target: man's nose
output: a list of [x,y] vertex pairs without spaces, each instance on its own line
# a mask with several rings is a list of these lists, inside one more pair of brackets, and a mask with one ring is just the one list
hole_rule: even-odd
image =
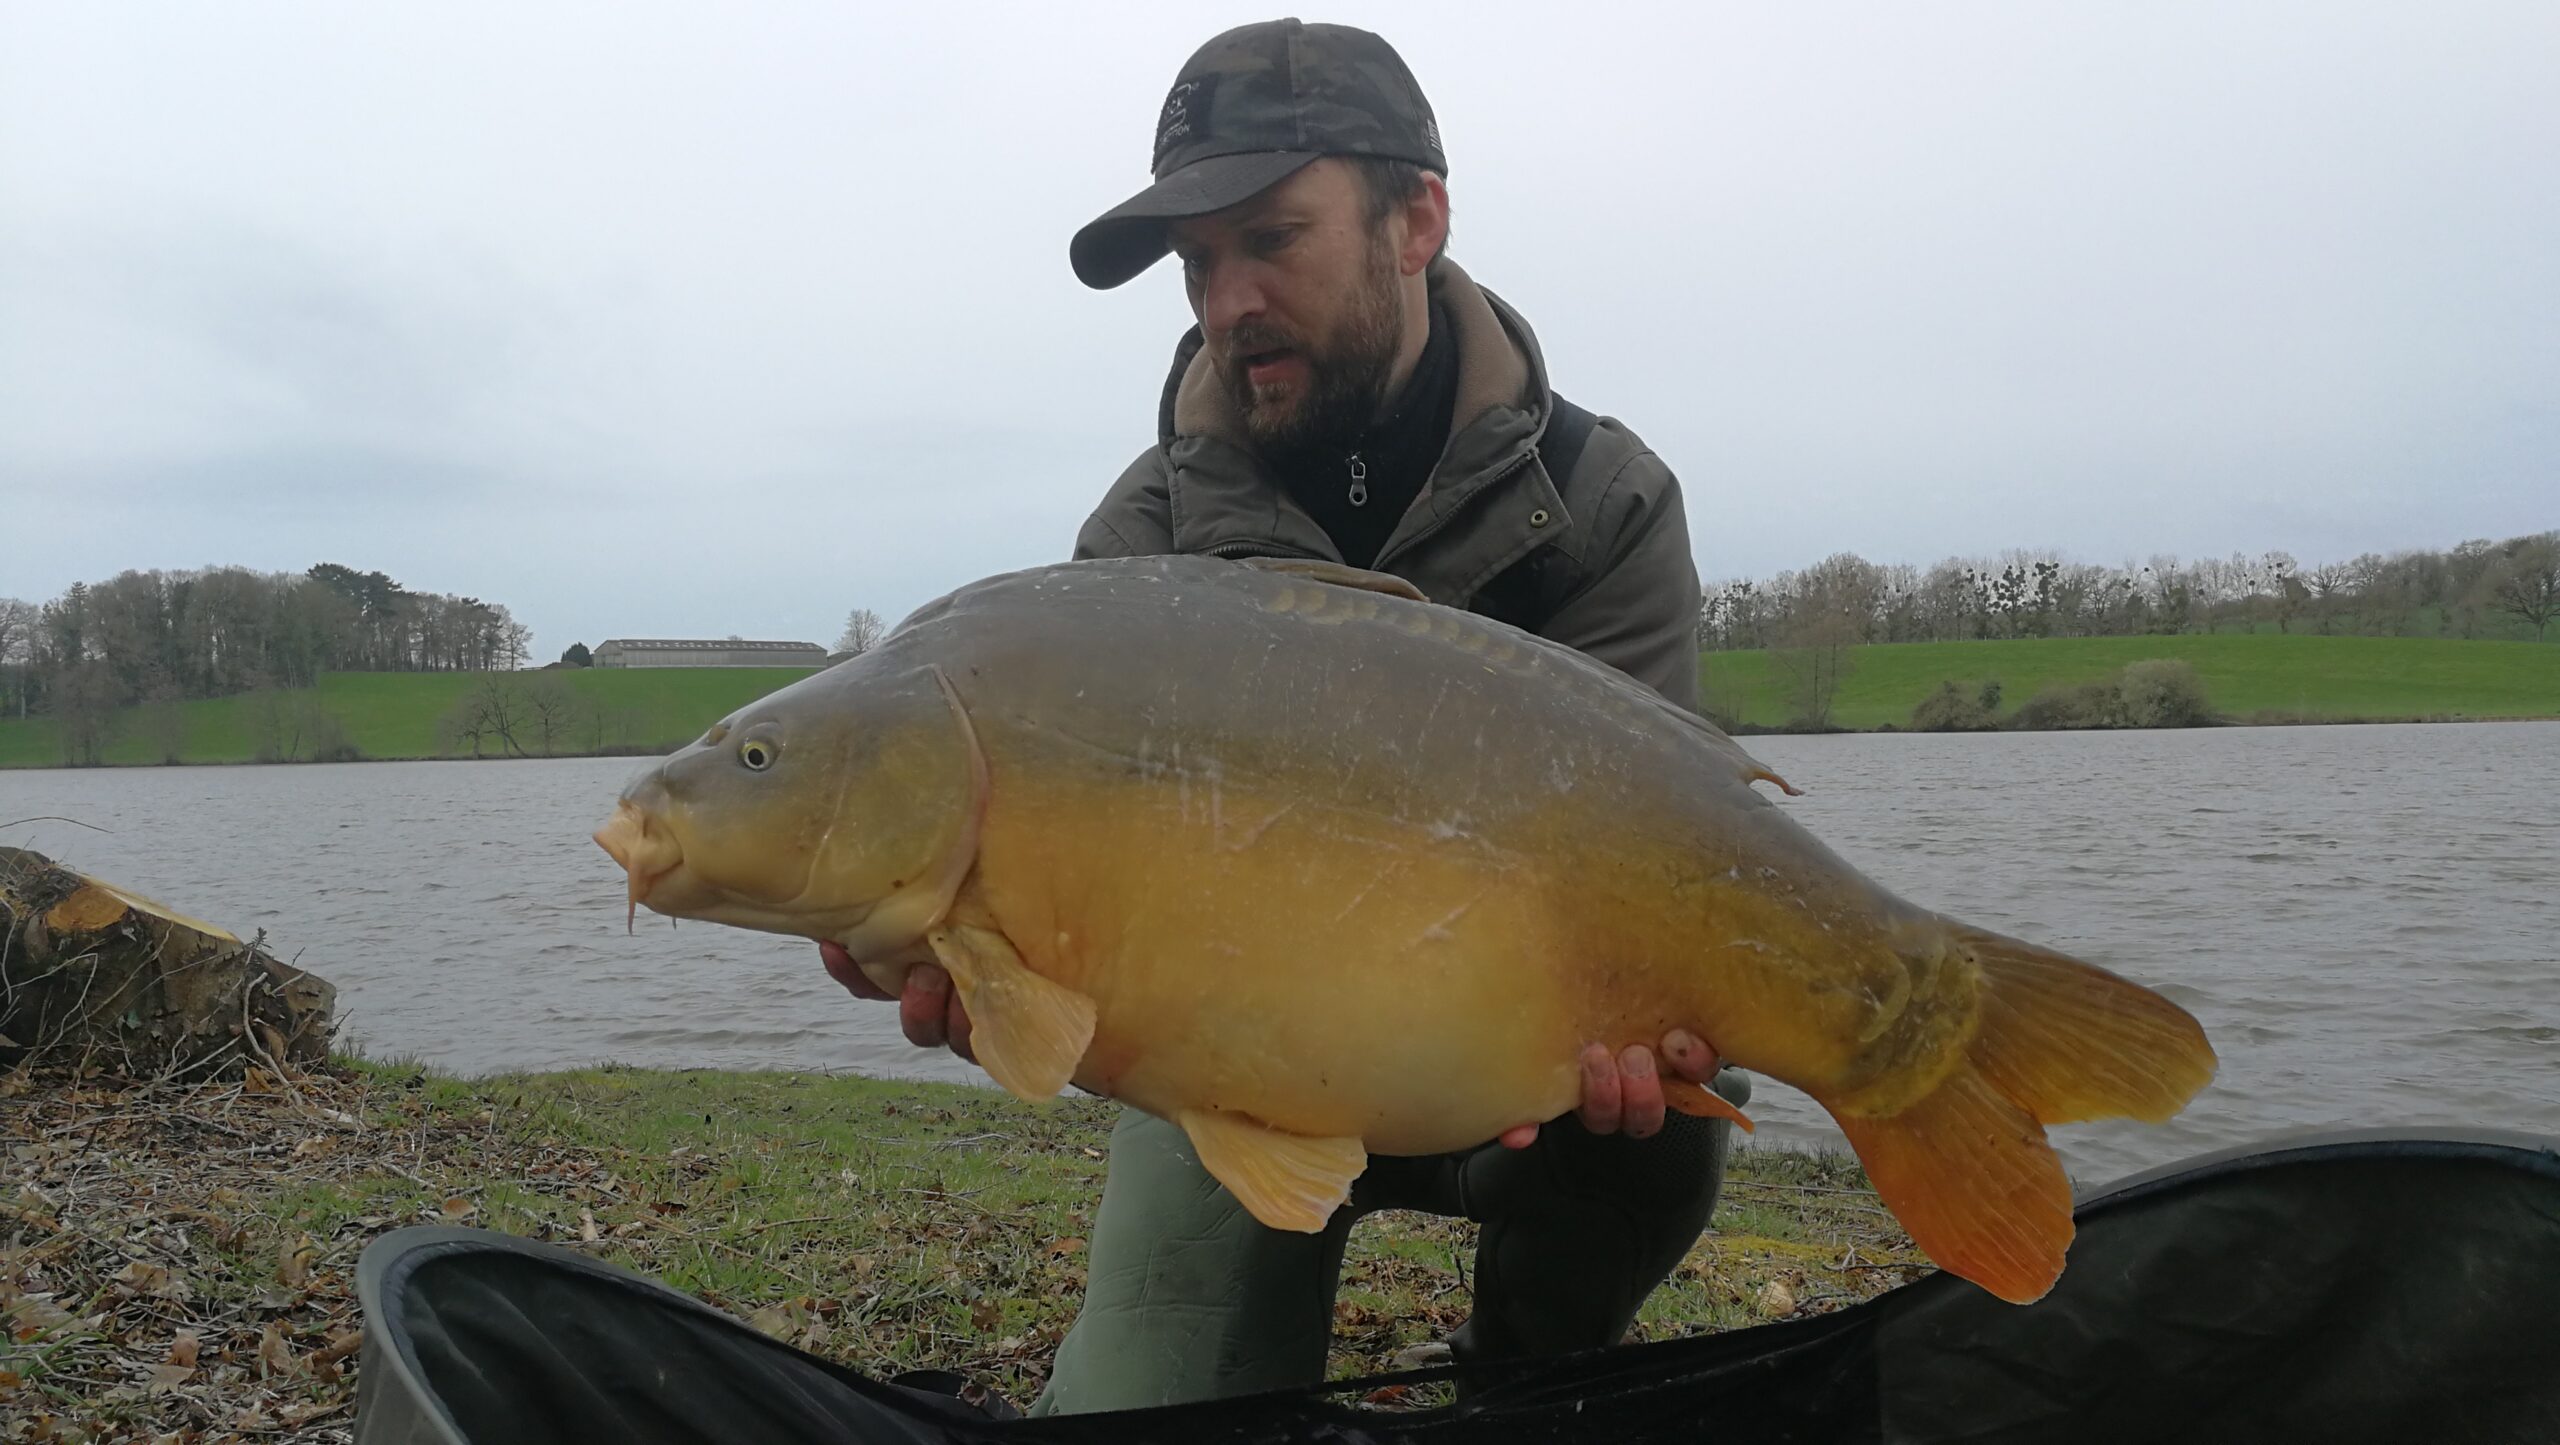
[[1255,267],[1247,263],[1224,261],[1209,264],[1202,281],[1201,322],[1211,332],[1224,332],[1261,315],[1266,305],[1266,297]]

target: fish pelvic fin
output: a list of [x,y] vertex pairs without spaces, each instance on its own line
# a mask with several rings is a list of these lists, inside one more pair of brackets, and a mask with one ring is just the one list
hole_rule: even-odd
[[1756,1126],[1743,1111],[1712,1088],[1675,1077],[1664,1077],[1661,1082],[1665,1104],[1672,1109],[1689,1116],[1725,1119],[1737,1125],[1746,1132],[1756,1132]]
[[1931,1092],[1899,1112],[1879,1117],[1832,1110],[1880,1195],[1923,1251],[1942,1266],[2015,1304],[2041,1298],[2059,1276],[2073,1231],[2070,1185],[2043,1131],[2048,1124],[2126,1117],[2157,1123],[2177,1113],[2214,1075],[2217,1059],[2197,1020],[2163,996],[2091,964],[1990,931],[1956,927],[1951,942],[1978,962],[1981,979],[1979,1023],[1955,1068]]
[[1351,1184],[1366,1168],[1366,1149],[1358,1138],[1318,1138],[1284,1132],[1245,1115],[1206,1109],[1184,1109],[1177,1115],[1203,1165],[1258,1221],[1269,1227],[1305,1233],[1320,1232],[1349,1195]]
[[1093,1038],[1098,1010],[1092,999],[1031,970],[1001,931],[974,924],[953,922],[929,930],[925,937],[936,959],[951,976],[970,1019],[970,1046],[981,1066],[1001,1087],[1021,1098],[1036,1101],[1051,1099],[1067,1087]]

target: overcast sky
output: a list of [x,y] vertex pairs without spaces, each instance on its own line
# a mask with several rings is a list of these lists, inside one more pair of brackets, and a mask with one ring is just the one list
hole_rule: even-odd
[[[1061,557],[1099,491],[1149,439],[1168,350],[1189,317],[1169,264],[1112,293],[1086,291],[1065,265],[1070,231],[1144,182],[1152,120],[1178,64],[1211,32],[1286,11],[1221,4],[878,7],[847,4],[0,5],[0,594],[39,600],[129,567],[350,565],[508,604],[545,656],[618,634],[832,638],[852,606],[895,616],[969,578]],[[1702,573],[1763,574],[1848,548],[1881,562],[2047,546],[2088,561],[2285,548],[2308,560],[2560,526],[2560,4],[2039,4],[1383,5],[1299,14],[1381,30],[1419,73],[1450,147],[1456,257],[1538,328],[1561,390],[1634,426],[1681,474]]]

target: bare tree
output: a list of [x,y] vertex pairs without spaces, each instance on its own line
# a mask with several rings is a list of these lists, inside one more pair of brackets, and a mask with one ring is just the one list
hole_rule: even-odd
[[1813,728],[1828,728],[1840,683],[1853,667],[1851,652],[1860,635],[1854,616],[1836,609],[1796,621],[1773,652],[1772,659],[1784,679],[1792,724]]
[[876,612],[866,607],[853,609],[836,643],[837,651],[855,654],[866,652],[879,643],[884,631],[884,623]]
[[16,715],[23,719],[27,714],[33,687],[36,631],[42,614],[33,604],[15,598],[0,598],[0,708],[14,703]]
[[2548,625],[2560,615],[2560,531],[2524,538],[2510,544],[2500,562],[2490,571],[2490,596],[2495,606],[2534,628],[2537,641],[2546,638]]
[[525,690],[523,706],[531,732],[544,756],[553,755],[561,741],[568,738],[585,724],[591,706],[560,674],[552,673],[540,676]]

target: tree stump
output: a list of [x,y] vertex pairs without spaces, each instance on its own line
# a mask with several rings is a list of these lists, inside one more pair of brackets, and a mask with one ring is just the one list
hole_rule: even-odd
[[185,916],[123,887],[71,870],[32,850],[0,846],[0,1063],[19,1064],[32,1056],[89,1057],[137,1078],[182,1071],[200,1077],[240,1076],[248,1066],[305,1067],[325,1061],[334,1028],[335,986],[273,957],[260,946],[213,924]]

